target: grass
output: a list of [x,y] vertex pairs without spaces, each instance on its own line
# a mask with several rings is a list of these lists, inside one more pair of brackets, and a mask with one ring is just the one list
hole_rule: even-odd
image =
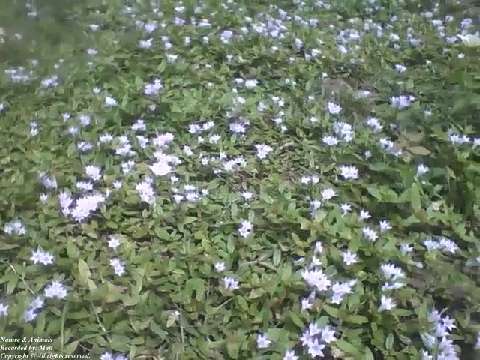
[[128,358],[177,359],[288,359],[330,358],[353,359],[476,359],[480,344],[479,235],[480,67],[478,61],[478,10],[473,3],[392,1],[216,2],[126,2],[117,0],[35,4],[29,9],[20,1],[8,3],[1,15],[0,48],[0,141],[0,335],[10,338],[33,337],[50,338],[57,353],[84,355],[103,360]]

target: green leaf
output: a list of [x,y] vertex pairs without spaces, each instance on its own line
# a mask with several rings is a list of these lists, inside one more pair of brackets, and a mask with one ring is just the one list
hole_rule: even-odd
[[12,244],[1,242],[0,245],[0,251],[4,250],[8,250],[19,247],[20,246],[19,244],[15,244],[11,243]]
[[278,266],[280,264],[281,256],[281,252],[279,248],[277,247],[275,247],[273,251],[273,262],[274,266]]
[[292,321],[299,329],[303,329],[304,328],[304,324],[303,322],[297,314],[293,312],[290,312],[289,316]]
[[390,351],[391,350],[392,350],[394,342],[394,338],[393,334],[389,334],[386,339],[385,342],[385,348]]
[[199,278],[192,278],[194,279],[189,279],[186,283],[186,295],[189,299],[191,297],[193,292],[195,292],[195,297],[197,301],[202,301],[204,298],[205,289],[205,285],[204,280],[203,280]]
[[350,343],[346,341],[341,339],[342,340],[338,340],[334,343],[336,347],[337,347],[344,352],[351,355],[355,356],[356,358],[360,358],[361,354],[357,347]]
[[370,320],[364,316],[356,315],[348,315],[342,319],[344,320],[344,321],[356,324],[361,324],[366,323]]
[[79,259],[78,263],[79,281],[81,285],[88,288],[89,290],[93,290],[97,288],[95,284],[91,279],[91,272],[88,265],[84,260],[80,259]]
[[323,305],[322,308],[329,315],[333,317],[338,318],[338,309],[335,308],[331,306],[327,305]]
[[237,334],[227,336],[226,345],[227,352],[228,356],[232,358],[233,359],[238,359],[238,358],[240,347],[242,340],[242,336],[237,333]]
[[74,341],[64,346],[63,351],[64,353],[69,354],[73,354],[77,347],[78,347],[79,341]]
[[410,193],[411,205],[414,211],[418,211],[421,210],[421,196],[419,186],[415,183],[413,183],[411,189]]
[[121,352],[125,352],[129,351],[130,347],[130,338],[124,335],[114,334],[111,337],[110,346],[113,350]]
[[419,155],[426,156],[431,154],[431,151],[424,147],[420,146],[414,146],[408,148],[408,151],[415,155]]
[[371,348],[366,347],[365,349],[365,353],[363,359],[366,360],[375,360],[374,356],[370,349]]

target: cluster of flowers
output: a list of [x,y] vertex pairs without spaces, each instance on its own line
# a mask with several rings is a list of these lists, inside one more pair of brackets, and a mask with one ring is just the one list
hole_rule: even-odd
[[385,294],[393,290],[401,288],[405,286],[405,274],[402,269],[390,263],[386,263],[381,265],[380,269],[386,281],[382,288],[381,303],[378,311],[389,311],[396,307],[396,304],[392,298]]
[[26,229],[25,227],[20,220],[16,219],[18,220],[13,220],[9,222],[4,224],[4,232],[9,235],[25,235],[26,233]]
[[480,146],[480,137],[477,137],[472,139],[468,136],[464,134],[459,133],[451,129],[448,132],[448,138],[451,143],[455,145],[473,144],[472,145],[473,148],[476,148]]
[[126,355],[119,353],[104,352],[100,357],[100,360],[128,360],[128,358]]
[[316,294],[319,293],[330,294],[330,302],[334,304],[339,304],[344,300],[345,296],[351,293],[357,281],[356,279],[344,281],[339,281],[333,282],[332,279],[320,267],[322,263],[315,255],[323,253],[323,248],[320,242],[317,242],[312,262],[309,267],[301,271],[301,276],[312,291],[307,299],[301,304],[304,309],[309,309],[313,307]]
[[444,236],[431,236],[423,242],[428,251],[439,250],[445,253],[454,254],[459,250],[459,248],[454,241]]
[[38,296],[33,300],[25,311],[24,315],[24,319],[27,323],[33,320],[38,316],[40,310],[44,305],[44,298],[51,298],[64,299],[67,295],[67,290],[63,284],[59,281],[55,280],[45,287],[44,292],[44,297]]
[[350,143],[353,139],[355,135],[352,125],[342,121],[336,121],[333,125],[333,131],[334,135],[325,135],[322,139],[323,143],[329,146],[335,146],[339,144],[339,142]]
[[64,191],[59,194],[59,200],[62,213],[66,216],[70,216],[78,222],[80,222],[86,219],[93,213],[98,209],[101,203],[105,202],[106,196],[98,192],[96,193],[88,194],[75,200],[71,196],[68,192]]
[[183,186],[183,191],[176,187],[172,188],[172,192],[174,193],[173,198],[176,203],[180,203],[183,201],[194,202],[198,201],[203,197],[208,195],[208,189],[203,189],[199,190],[196,186],[187,184]]
[[32,260],[35,265],[39,263],[45,265],[49,265],[53,264],[54,260],[54,256],[49,253],[38,247],[36,251],[32,250],[32,255],[30,259]]
[[[312,358],[321,357],[325,356],[324,352],[327,346],[337,340],[335,336],[335,329],[328,325],[320,326],[315,323],[310,323],[301,336],[300,340],[306,351]],[[256,339],[257,347],[260,349],[267,349],[272,343],[267,334],[258,334]],[[283,360],[297,360],[299,359],[294,350],[287,350],[283,356]]]
[[453,341],[451,338],[451,331],[456,328],[455,320],[446,315],[447,316],[442,316],[443,311],[440,312],[434,308],[429,314],[428,318],[432,325],[431,331],[420,335],[426,348],[422,352],[422,360],[456,360],[460,359],[457,354]]

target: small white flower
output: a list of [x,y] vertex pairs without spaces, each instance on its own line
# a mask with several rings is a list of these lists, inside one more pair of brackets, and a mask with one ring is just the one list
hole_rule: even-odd
[[238,280],[235,279],[231,277],[224,277],[223,282],[224,280],[224,286],[225,288],[230,290],[234,290],[239,288],[239,285]]
[[331,283],[326,274],[325,275],[321,269],[318,270],[306,270],[302,271],[301,275],[304,280],[310,287],[314,287],[319,291],[326,291],[330,287]]
[[162,176],[166,175],[172,171],[172,169],[170,165],[169,165],[167,161],[159,161],[150,166],[151,171],[157,176]]
[[294,350],[287,350],[282,360],[297,360],[299,359],[297,355],[295,354]]
[[91,119],[90,115],[86,114],[82,114],[78,116],[79,121],[82,126],[87,126],[91,123]]
[[337,340],[335,336],[335,330],[330,327],[328,325],[321,329],[321,336],[323,341],[328,344]]
[[152,186],[150,182],[144,181],[139,183],[136,186],[136,190],[140,196],[141,200],[147,203],[152,204],[155,202],[155,193]]
[[153,138],[153,145],[158,148],[166,147],[169,144],[174,140],[174,135],[171,133],[166,133],[158,135],[154,140]]
[[93,183],[89,182],[80,181],[75,184],[77,188],[84,191],[88,191],[93,190]]
[[420,164],[419,166],[418,164],[417,171],[417,176],[421,176],[425,174],[429,171],[429,167],[425,166],[424,164]]
[[3,317],[7,316],[8,312],[8,305],[1,303],[0,304],[0,316],[4,316]]
[[304,184],[309,184],[311,182],[311,178],[308,176],[302,176],[300,180],[301,183]]
[[86,152],[92,149],[93,147],[93,145],[87,142],[83,141],[82,141],[77,144],[78,151],[79,150],[81,152]]
[[302,311],[308,310],[312,308],[314,304],[312,303],[310,298],[303,298],[301,301],[301,307]]
[[160,79],[153,79],[155,80],[151,83],[146,84],[144,87],[144,94],[148,96],[155,96],[159,94],[160,90],[164,89],[162,83]]
[[362,209],[360,212],[360,219],[363,220],[369,219],[371,216],[368,211]]
[[38,314],[35,309],[27,308],[24,314],[24,320],[27,322],[29,322],[33,320],[37,317]]
[[149,38],[151,39],[144,40],[140,40],[139,43],[139,48],[144,49],[148,49],[152,47],[153,38]]
[[358,179],[358,169],[354,166],[341,166],[340,168],[341,176],[345,179]]
[[328,102],[327,105],[327,109],[329,113],[335,115],[340,113],[342,109],[341,106],[332,102]]
[[346,266],[349,266],[357,262],[358,260],[357,255],[349,250],[348,250],[342,253],[342,255],[343,261]]
[[103,143],[107,143],[112,141],[113,140],[113,136],[111,134],[107,133],[103,134],[99,137],[99,142],[103,144]]
[[110,264],[114,269],[115,274],[118,276],[122,276],[125,272],[125,268],[124,264],[120,259],[116,258],[110,260]]
[[107,96],[105,98],[105,106],[110,107],[114,107],[118,105],[117,101],[113,98],[113,97]]
[[381,220],[379,223],[380,230],[381,232],[385,232],[392,229],[392,227],[388,221],[386,220]]
[[392,298],[382,295],[381,298],[381,304],[379,308],[379,310],[380,312],[385,311],[389,311],[396,307],[396,305]]
[[320,259],[315,256],[313,256],[312,259],[312,266],[318,266],[322,265],[322,263]]
[[336,195],[334,190],[330,188],[327,188],[321,192],[322,199],[325,200],[329,200],[333,198]]
[[257,156],[259,159],[263,159],[272,151],[273,151],[272,147],[268,146],[270,145],[261,144],[259,145],[255,145],[257,152]]
[[18,220],[14,220],[10,222],[9,222],[4,225],[4,232],[8,234],[9,235],[24,235],[26,234],[26,230],[24,225]]
[[338,139],[336,137],[328,135],[329,136],[324,136],[322,140],[326,145],[331,146],[336,146],[338,143]]
[[377,232],[369,227],[364,227],[362,230],[364,237],[373,242],[377,240],[378,239],[378,235]]
[[352,292],[352,289],[356,282],[356,280],[350,280],[352,281],[342,282],[338,282],[333,284],[332,287],[333,294],[332,295],[331,302],[335,304],[340,304],[343,300],[346,295]]
[[316,339],[309,344],[308,349],[308,353],[314,358],[318,356],[319,357],[324,357],[323,351],[325,347],[325,345],[319,343],[318,339]]
[[101,355],[100,360],[115,360],[113,354],[109,352],[106,352]]
[[212,134],[209,138],[209,142],[213,144],[217,144],[219,141],[220,139],[221,141],[221,136],[217,134],[213,135]]
[[351,212],[352,209],[352,205],[346,203],[342,204],[341,203],[340,209],[341,207],[342,215],[346,215],[347,213]]
[[251,200],[254,194],[251,192],[242,192],[241,195],[244,199],[246,201],[247,201]]
[[266,334],[258,334],[257,337],[257,346],[259,349],[263,349],[268,347],[271,343],[271,342]]
[[310,202],[310,206],[313,216],[317,210],[321,207],[322,203],[320,200],[313,200],[311,201]]
[[390,98],[391,106],[398,109],[403,109],[410,106],[413,101],[415,101],[415,97],[414,97],[410,95],[403,95],[396,97],[392,97]]
[[366,122],[369,127],[372,128],[373,132],[377,133],[381,131],[383,128],[383,127],[378,119],[374,117],[369,117]]
[[243,134],[246,132],[246,127],[244,124],[236,122],[229,124],[229,128],[232,133]]
[[405,276],[405,274],[401,268],[395,266],[395,265],[388,263],[381,265],[381,270],[385,278],[389,279],[390,280],[394,280],[403,279]]
[[400,251],[404,254],[405,254],[409,253],[413,251],[413,247],[412,245],[407,243],[404,243],[400,245]]
[[44,265],[48,265],[53,264],[54,257],[49,253],[45,251],[44,252],[41,248],[37,248],[36,252],[32,250],[32,255],[30,259],[34,264],[38,264],[39,263]]
[[246,80],[244,84],[246,88],[251,89],[256,87],[257,85],[257,80],[255,79],[249,79],[247,80]]
[[132,130],[135,131],[144,131],[146,130],[146,126],[144,120],[142,119],[138,119],[131,127]]
[[101,171],[100,167],[91,165],[89,165],[85,167],[85,172],[88,178],[92,179],[94,181],[98,181],[101,177]]
[[466,46],[472,47],[476,47],[480,46],[480,34],[478,31],[476,34],[472,34],[460,35],[462,34],[457,35],[462,41]]
[[30,135],[32,136],[36,136],[38,133],[38,124],[35,122],[31,122],[30,125]]
[[223,262],[216,262],[214,265],[216,271],[219,272],[223,272],[225,269],[225,263]]
[[453,254],[459,250],[459,247],[451,240],[447,238],[443,237],[441,237],[439,243],[440,246],[444,252],[447,252]]
[[57,187],[57,182],[54,176],[51,176],[51,177],[42,172],[39,175],[42,185],[47,189],[56,189]]
[[62,299],[66,297],[67,295],[67,291],[63,284],[62,284],[58,281],[52,281],[50,285],[49,285],[45,288],[44,293],[45,297],[50,298],[55,298]]
[[240,235],[245,238],[249,236],[252,233],[253,227],[252,223],[246,220],[242,220],[241,224],[238,231],[239,231]]
[[108,242],[108,246],[113,249],[116,249],[120,244],[120,237],[116,235],[110,235],[109,238]]

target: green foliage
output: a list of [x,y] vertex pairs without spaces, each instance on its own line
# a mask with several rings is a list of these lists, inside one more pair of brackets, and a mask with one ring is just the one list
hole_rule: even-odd
[[[473,146],[473,138],[479,139],[480,82],[479,47],[469,47],[460,42],[447,45],[421,12],[431,8],[428,1],[378,1],[379,8],[372,11],[366,0],[331,1],[328,10],[306,0],[303,7],[286,0],[275,2],[291,16],[320,20],[318,26],[304,26],[288,19],[284,39],[261,36],[253,32],[225,45],[218,36],[226,28],[240,34],[246,15],[265,23],[264,12],[279,18],[278,11],[265,1],[224,2],[206,1],[197,20],[207,16],[215,27],[173,26],[177,1],[162,1],[161,15],[153,12],[156,1],[128,1],[138,14],[128,14],[123,1],[93,1],[40,5],[38,18],[27,19],[17,1],[1,10],[0,55],[0,103],[6,105],[0,116],[0,226],[19,217],[27,230],[25,236],[0,233],[0,304],[8,304],[8,315],[0,318],[0,335],[8,337],[36,336],[53,338],[55,348],[65,354],[92,353],[96,359],[106,351],[173,359],[281,359],[288,348],[305,355],[298,339],[310,323],[334,326],[338,340],[328,345],[327,356],[344,359],[417,359],[423,346],[420,335],[431,330],[428,314],[433,308],[444,309],[457,323],[452,336],[464,359],[479,358],[474,346],[480,327],[480,247],[478,242],[480,209],[480,146]],[[148,138],[171,131],[176,137],[169,150],[183,161],[174,169],[182,184],[192,184],[209,193],[196,202],[175,203],[169,177],[155,177],[155,206],[142,202],[134,186],[150,174],[153,147],[142,151],[131,125],[139,118],[146,120]],[[102,166],[101,191],[111,190],[110,196],[89,219],[79,223],[61,214],[57,194],[85,179],[85,165]],[[337,305],[325,294],[319,295],[309,311],[302,310],[301,300],[310,294],[301,272],[318,256],[325,273],[336,281],[357,280],[352,292]],[[338,30],[360,27],[360,19],[389,24],[392,15],[399,17],[381,38],[367,32],[358,42],[360,50],[340,53],[337,46]],[[379,311],[383,282],[380,266],[390,261],[407,272],[406,285],[392,294],[397,306],[390,311]],[[69,289],[66,299],[48,299],[34,321],[26,322],[23,316],[34,298],[55,278]],[[119,136],[127,134],[133,140],[136,166],[127,176],[122,170],[122,159],[114,155]],[[199,157],[218,157],[220,153],[246,157],[246,166],[233,173],[211,170],[223,166],[217,158],[209,166],[201,166]],[[337,119],[353,125],[354,141],[328,147],[321,139],[333,133]],[[214,120],[220,143],[198,142],[198,136],[188,132],[189,124]],[[169,23],[155,32],[152,49],[139,49],[138,42],[146,36],[134,23],[153,19]],[[425,248],[424,241],[433,235],[453,239],[459,248],[454,254]],[[34,71],[37,76],[25,84],[12,83],[4,71],[17,66]],[[454,34],[467,9],[443,1],[440,11],[452,13],[456,23],[447,25],[447,33]],[[364,238],[362,228],[369,223],[374,229],[385,218],[393,226],[372,243]],[[54,265],[32,264],[31,253],[40,246],[55,257]],[[392,108],[389,97],[413,93],[417,100],[405,110]],[[92,114],[92,124],[73,136],[67,132],[80,114]],[[241,118],[249,121],[247,136],[231,135],[228,124]],[[158,76],[164,87],[158,96],[144,96],[144,86]],[[347,164],[358,167],[360,178],[345,182],[338,167]],[[231,91],[236,78],[259,80],[256,88]],[[56,177],[58,189],[46,190],[39,181],[40,172]],[[470,137],[470,144],[454,145],[448,138],[450,129]],[[55,73],[60,77],[60,85],[44,90],[39,81]],[[110,262],[114,256],[126,262],[125,274],[116,277]],[[274,149],[263,161],[256,156],[255,145],[266,143]],[[364,121],[370,116],[381,119],[383,132],[375,134]],[[251,236],[239,237],[238,228],[243,219],[254,224]],[[345,249],[356,253],[360,261],[347,267],[341,257]],[[264,332],[273,343],[266,349],[257,348],[256,335]],[[339,117],[324,111],[329,100],[342,105]],[[409,27],[421,40],[420,46],[410,46],[405,36]],[[115,137],[113,146],[97,145],[100,135],[109,133]],[[225,289],[224,275],[239,280],[239,290]],[[398,157],[381,148],[380,139],[391,139]],[[304,186],[300,178],[316,174],[320,177],[318,184]],[[121,243],[115,251],[107,244],[112,233],[121,236]],[[195,15],[193,1],[184,1],[186,20]],[[104,97],[107,93],[118,101],[117,107],[105,108]],[[397,51],[388,37],[391,31],[402,36]],[[95,144],[93,151],[78,151],[80,140]],[[321,191],[335,188],[335,197],[324,202]],[[169,53],[162,44],[161,36],[168,36],[174,47]],[[322,206],[312,214],[310,200],[322,199]],[[322,54],[307,61],[306,53],[319,48]],[[357,214],[365,208],[373,218],[362,221]],[[38,121],[39,134],[30,136],[32,120]],[[425,175],[416,173],[419,163],[429,166]],[[316,241],[323,243],[323,253],[313,254]],[[394,70],[395,63],[408,67],[402,75]],[[214,270],[218,261],[225,261],[225,272]],[[185,156],[183,145],[191,146],[194,156]],[[283,108],[274,104],[272,95],[284,100]],[[414,252],[401,252],[400,246],[409,243]],[[342,203],[352,204],[352,212],[343,213]],[[241,197],[246,190],[254,194],[249,202]],[[357,97],[360,90],[370,90],[370,97]],[[88,48],[98,49],[96,57],[85,54]],[[62,114],[72,113],[72,122],[63,121]],[[123,181],[122,188],[114,191],[114,180]],[[100,31],[88,31],[90,24],[99,24]],[[24,32],[24,40],[15,40],[15,32]],[[285,130],[272,120],[281,116]],[[42,192],[49,193],[45,203],[38,199]],[[304,45],[294,48],[295,38],[301,39]],[[185,37],[191,37],[191,45],[182,45]],[[259,101],[266,103],[266,110],[259,111]],[[99,96],[91,91],[96,87],[102,88]],[[240,95],[246,102],[234,105]],[[208,34],[209,44],[201,43]]]

